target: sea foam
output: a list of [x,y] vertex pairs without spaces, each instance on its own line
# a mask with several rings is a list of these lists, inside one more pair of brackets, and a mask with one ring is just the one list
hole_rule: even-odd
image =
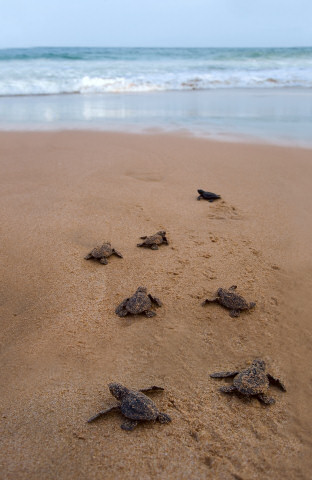
[[312,48],[274,49],[141,49],[69,48],[37,48],[35,49],[14,49],[0,50],[0,95],[5,96],[25,95],[122,93],[163,91],[170,90],[200,90],[222,88],[312,88]]

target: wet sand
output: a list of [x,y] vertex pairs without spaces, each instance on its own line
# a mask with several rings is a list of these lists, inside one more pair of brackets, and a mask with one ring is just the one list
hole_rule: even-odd
[[[312,260],[311,227],[312,205],[312,151],[305,149],[225,143],[167,135],[134,135],[93,132],[52,132],[48,133],[0,133],[1,203],[1,336],[0,475],[2,479],[133,479],[310,479],[311,470],[311,354]],[[115,413],[89,425],[85,422],[91,415],[115,402],[106,385],[113,380],[137,389],[156,384],[165,387],[165,392],[150,395],[159,407],[173,418],[172,424],[144,424],[129,433],[119,429],[123,418]],[[285,381],[287,393],[270,388],[277,404],[267,407],[257,401],[219,393],[219,386],[227,382],[209,378],[211,372],[244,367],[256,357],[265,359],[270,372]],[[117,318],[113,309],[141,285],[164,302],[154,318],[138,317]],[[218,305],[201,306],[201,301],[221,286],[228,287],[234,283],[248,301],[257,301],[256,308],[233,319]],[[125,258],[111,257],[107,266],[82,258],[96,245],[107,239]],[[136,248],[140,236],[152,234],[161,229],[166,230],[170,244],[155,251]],[[212,204],[196,200],[197,187],[221,194],[223,199]]]

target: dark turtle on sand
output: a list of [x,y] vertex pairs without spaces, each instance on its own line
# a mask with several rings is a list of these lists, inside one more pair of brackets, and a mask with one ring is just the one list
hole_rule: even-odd
[[211,192],[207,192],[203,190],[199,189],[198,188],[199,197],[198,195],[197,200],[205,199],[209,201],[210,202],[212,202],[216,200],[221,198],[221,196]]
[[147,317],[152,317],[157,314],[152,310],[152,303],[154,303],[158,306],[162,306],[162,302],[156,297],[154,297],[150,294],[147,294],[147,289],[144,287],[139,287],[133,296],[124,300],[116,309],[115,312],[118,316],[123,317],[129,314],[136,315],[141,313],[145,313]]
[[168,245],[168,241],[166,237],[166,232],[164,231],[160,231],[155,234],[151,236],[145,236],[139,237],[144,241],[136,246],[140,247],[150,248],[153,250],[157,250],[159,245],[164,244]]
[[274,377],[270,374],[265,372],[266,366],[264,361],[260,359],[255,359],[250,367],[240,371],[235,371],[214,373],[210,375],[213,378],[221,378],[234,377],[232,386],[221,386],[220,391],[224,393],[233,393],[237,392],[247,396],[255,396],[262,402],[266,404],[271,404],[275,403],[275,400],[267,395],[270,384],[278,386],[281,390],[286,391],[284,384],[278,379]]
[[248,310],[253,308],[257,304],[254,302],[248,303],[243,297],[233,292],[236,290],[237,286],[233,284],[228,290],[220,287],[217,291],[215,298],[211,299],[207,299],[201,304],[204,305],[208,303],[216,302],[230,310],[230,317],[238,317],[241,310]]
[[125,430],[132,431],[140,421],[158,421],[163,424],[171,422],[170,416],[159,411],[154,402],[144,394],[144,392],[155,391],[164,391],[162,387],[153,386],[149,388],[138,390],[140,391],[131,390],[117,383],[109,383],[109,389],[111,393],[120,403],[105,410],[100,412],[88,420],[88,424],[102,416],[112,411],[120,411],[128,420],[120,426]]
[[92,259],[98,259],[101,264],[105,264],[105,266],[108,262],[107,258],[114,254],[115,255],[121,258],[123,258],[123,257],[118,251],[111,247],[111,243],[107,242],[100,246],[95,247],[89,254],[85,256],[86,261],[87,260],[94,258]]

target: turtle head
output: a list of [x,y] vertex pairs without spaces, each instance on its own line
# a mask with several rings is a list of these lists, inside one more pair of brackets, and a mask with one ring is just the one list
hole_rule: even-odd
[[163,237],[167,236],[166,235],[166,232],[164,231],[161,231],[157,232],[157,234]]
[[202,189],[198,189],[197,191],[199,194],[203,194],[204,192]]
[[144,293],[146,294],[147,293],[147,289],[144,287],[140,286],[137,290],[136,293],[141,293],[139,292]]
[[121,400],[122,398],[129,390],[125,387],[118,383],[111,383],[108,385],[111,393],[117,400]]
[[265,371],[266,366],[264,361],[260,359],[255,359],[252,364],[253,366],[257,368],[257,370],[260,370]]

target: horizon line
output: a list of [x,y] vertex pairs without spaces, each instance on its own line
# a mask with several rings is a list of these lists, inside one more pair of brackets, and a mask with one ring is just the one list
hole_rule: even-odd
[[0,47],[0,50],[20,49],[23,50],[31,49],[50,48],[94,48],[117,49],[270,49],[275,48],[279,49],[312,48],[312,45],[284,46],[260,46],[262,45],[254,46],[121,46],[106,46],[94,45],[90,46],[86,45],[63,45],[59,46],[51,45],[36,45],[34,46],[30,46]]

